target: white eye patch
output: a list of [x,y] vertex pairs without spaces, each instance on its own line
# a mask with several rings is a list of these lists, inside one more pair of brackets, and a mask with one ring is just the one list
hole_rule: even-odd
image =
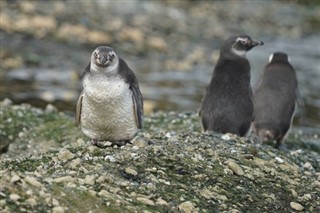
[[269,57],[268,63],[272,63],[271,62],[273,58],[274,54],[271,54]]
[[239,41],[243,44],[247,44],[248,42],[248,38],[244,38],[238,37],[236,40],[236,42],[240,42]]

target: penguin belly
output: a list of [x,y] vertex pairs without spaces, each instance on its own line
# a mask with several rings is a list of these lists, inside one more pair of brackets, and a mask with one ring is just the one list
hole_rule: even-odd
[[85,135],[94,140],[107,140],[112,142],[117,141],[129,140],[132,139],[138,130],[134,114],[134,110],[131,90],[129,89],[129,85],[121,79],[100,79],[102,80],[88,81],[84,81],[84,95],[82,104],[81,123],[81,128]]

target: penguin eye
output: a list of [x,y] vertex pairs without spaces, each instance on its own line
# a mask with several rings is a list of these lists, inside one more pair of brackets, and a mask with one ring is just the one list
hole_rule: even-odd
[[109,56],[109,60],[112,61],[114,58],[114,54],[110,54]]
[[94,54],[95,59],[99,58],[98,57],[98,55],[95,51]]
[[246,42],[248,41],[244,40],[239,41],[242,43],[240,44],[246,45],[248,43]]

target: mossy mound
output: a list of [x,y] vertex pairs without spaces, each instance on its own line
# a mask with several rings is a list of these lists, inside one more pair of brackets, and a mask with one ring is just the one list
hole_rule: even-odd
[[267,144],[259,144],[254,137],[242,138],[233,135],[207,134],[201,132],[199,120],[195,113],[155,113],[145,118],[145,127],[131,143],[121,147],[112,146],[101,149],[91,145],[79,129],[75,128],[71,117],[54,111],[48,112],[25,105],[9,106],[1,105],[1,143],[8,141],[11,143],[8,152],[1,155],[0,170],[1,179],[0,198],[0,212],[154,212],[290,212],[295,211],[320,212],[319,134],[298,129],[292,131],[286,142],[288,146],[288,150],[278,150]]

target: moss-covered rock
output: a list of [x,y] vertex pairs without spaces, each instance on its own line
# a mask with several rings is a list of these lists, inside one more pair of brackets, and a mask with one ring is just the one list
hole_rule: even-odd
[[145,129],[139,133],[132,143],[121,147],[115,146],[101,149],[91,145],[78,129],[74,127],[73,118],[62,113],[48,112],[25,105],[12,106],[1,105],[1,143],[10,141],[9,151],[1,155],[0,170],[0,212],[173,212],[289,212],[296,211],[315,212],[320,211],[320,175],[319,134],[302,129],[293,130],[286,141],[288,150],[276,150],[269,144],[259,144],[254,137],[242,138],[232,135],[209,134],[201,132],[199,120],[195,113],[167,113],[159,112],[145,118]]

